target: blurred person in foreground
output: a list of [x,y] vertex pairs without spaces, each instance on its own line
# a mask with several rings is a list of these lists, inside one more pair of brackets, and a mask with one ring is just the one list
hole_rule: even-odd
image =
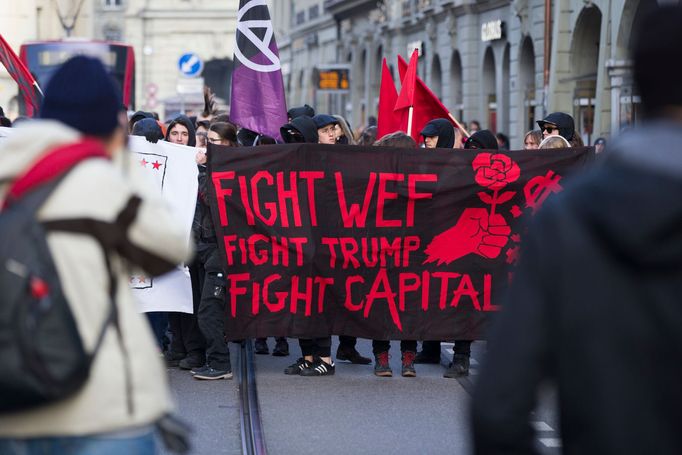
[[[68,61],[57,70],[46,89],[39,120],[35,120],[18,129],[0,148],[0,199],[6,200],[11,182],[35,168],[33,189],[49,182],[62,162],[74,162],[74,156],[86,156],[58,183],[36,214],[42,223],[60,220],[79,226],[79,232],[48,231],[47,240],[67,300],[76,320],[78,331],[87,349],[94,349],[100,330],[111,311],[109,281],[116,285],[117,322],[108,325],[86,381],[73,395],[43,406],[0,415],[0,454],[44,453],[67,454],[154,454],[156,447],[153,425],[171,409],[166,373],[148,325],[136,306],[129,288],[130,266],[138,266],[152,277],[167,272],[189,257],[190,251],[185,235],[174,221],[159,193],[147,187],[143,176],[135,177],[139,166],[125,149],[127,126],[124,113],[120,109],[120,94],[98,59],[80,56]],[[35,173],[39,168],[50,162],[49,172]],[[107,258],[112,266],[108,273]]]
[[613,140],[601,165],[584,174],[538,213],[524,241],[521,262],[505,306],[491,334],[488,353],[481,370],[473,400],[473,429],[476,454],[537,453],[530,416],[535,406],[539,384],[548,380],[557,385],[563,450],[567,454],[682,454],[682,394],[679,389],[682,382],[682,249],[682,198],[682,86],[678,81],[682,62],[682,6],[661,6],[643,18],[633,45],[634,78],[641,95],[644,120],[641,126]]

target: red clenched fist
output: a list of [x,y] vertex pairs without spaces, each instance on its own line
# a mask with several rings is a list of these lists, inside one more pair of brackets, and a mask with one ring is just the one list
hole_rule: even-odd
[[500,254],[502,249],[508,242],[511,231],[504,218],[499,214],[490,215],[486,209],[480,208],[466,208],[455,226],[436,236],[426,249],[427,258],[426,262],[449,263],[469,254],[473,253],[489,259],[497,258]]

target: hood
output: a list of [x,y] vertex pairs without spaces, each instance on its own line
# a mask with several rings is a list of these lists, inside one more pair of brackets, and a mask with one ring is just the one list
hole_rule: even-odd
[[8,183],[24,173],[38,159],[48,151],[56,147],[80,140],[81,136],[79,132],[56,121],[36,119],[25,123],[12,130],[12,134],[0,141],[0,196],[4,199],[5,193],[8,189]]
[[580,218],[588,220],[600,242],[600,247],[609,249],[620,263],[634,264],[645,269],[679,269],[682,265],[682,191],[682,161],[680,157],[680,145],[682,141],[682,126],[678,124],[645,124],[637,131],[632,131],[609,143],[610,150],[597,170],[599,178],[588,178],[588,184],[581,188],[580,207],[575,207],[581,214]]
[[465,141],[464,148],[469,149],[498,150],[498,145],[497,140],[494,134],[489,130],[479,130],[474,133]]
[[453,148],[455,139],[455,132],[454,127],[449,120],[442,118],[438,118],[428,122],[420,133],[423,136],[429,137],[438,136],[436,148]]
[[[318,143],[319,139],[316,125],[312,118],[307,116],[299,116],[281,127],[280,132],[283,138],[286,143],[297,142],[314,143]],[[295,136],[291,134],[291,130],[302,135],[302,140],[296,140]]]
[[192,147],[196,147],[196,131],[194,126],[190,119],[186,116],[180,115],[173,120],[169,125],[166,131],[165,141],[169,141],[169,135],[173,127],[178,123],[186,127],[188,131],[189,137],[188,146]]

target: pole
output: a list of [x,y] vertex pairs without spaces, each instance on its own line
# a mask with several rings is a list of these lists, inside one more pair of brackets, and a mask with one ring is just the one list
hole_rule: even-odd
[[545,0],[545,16],[544,39],[544,63],[543,74],[544,78],[543,109],[543,119],[547,114],[548,108],[550,69],[551,36],[551,0]]
[[408,116],[408,120],[407,135],[410,136],[411,136],[412,128],[413,110],[413,106],[411,106],[409,107]]
[[459,129],[463,132],[466,137],[469,137],[470,135],[466,129],[459,123],[452,113],[448,112],[448,114],[451,120],[454,122],[458,129]]

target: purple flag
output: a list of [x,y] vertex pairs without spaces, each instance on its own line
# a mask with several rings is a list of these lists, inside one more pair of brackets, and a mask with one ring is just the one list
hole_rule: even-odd
[[234,54],[234,69],[232,77],[230,119],[241,127],[282,140],[278,129],[287,122],[286,104],[278,50],[266,0],[241,0],[237,18],[237,27]]

